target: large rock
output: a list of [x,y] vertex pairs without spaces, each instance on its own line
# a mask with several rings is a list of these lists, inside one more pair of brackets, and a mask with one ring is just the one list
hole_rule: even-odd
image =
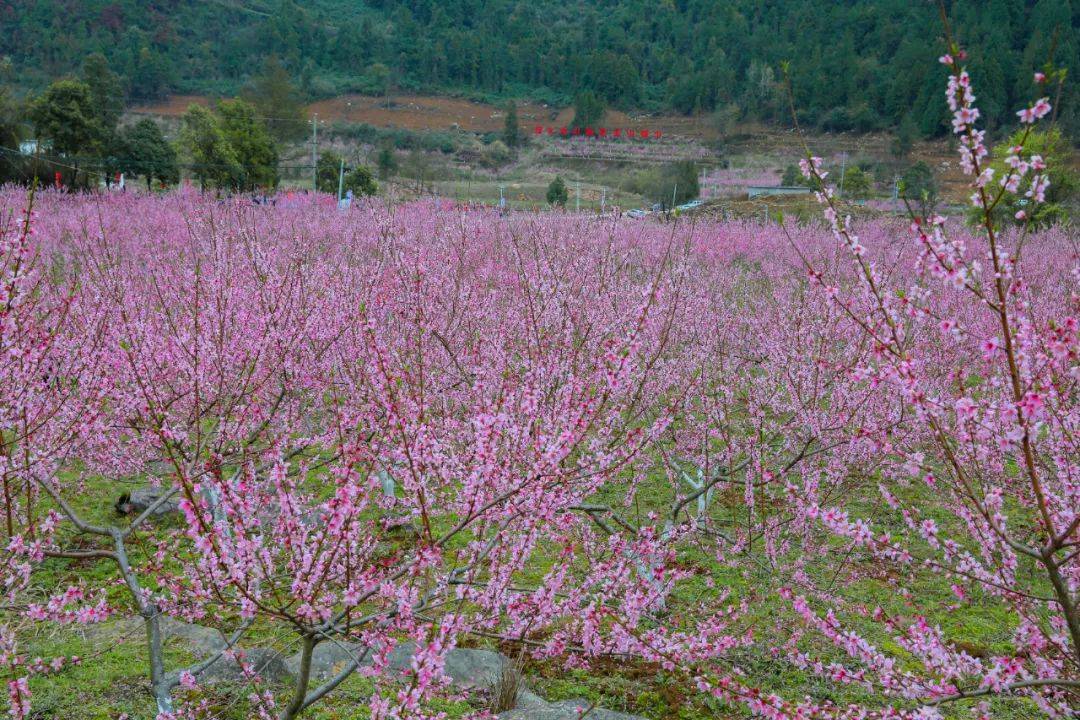
[[[205,658],[227,646],[225,637],[216,629],[185,622],[162,614],[159,621],[163,639],[166,643],[170,641],[181,641],[197,658]],[[117,642],[146,643],[146,629],[143,617],[135,615],[109,622],[87,626],[86,638],[96,643]]]
[[[317,645],[312,655],[311,668],[311,677],[316,681],[328,679],[338,673],[355,658],[365,665],[371,665],[370,655],[365,652],[365,647],[357,643],[325,641]],[[291,674],[298,675],[300,670],[301,653],[297,652],[284,661]]]
[[[520,694],[518,704],[513,710],[497,715],[498,720],[577,720],[585,710],[589,707],[590,703],[583,700],[569,700],[550,703],[542,701],[538,703],[529,698],[524,703]],[[646,720],[643,717],[604,709],[598,707],[590,710],[585,720]],[[531,693],[527,693],[533,698],[540,699]]]
[[163,638],[167,641],[171,639],[178,639],[184,642],[196,657],[205,658],[225,648],[227,644],[225,637],[219,630],[195,624],[184,622],[164,615],[160,621]]
[[[284,657],[277,651],[265,648],[249,648],[243,650],[244,660],[247,665],[264,680],[273,683],[283,683],[290,682],[296,678],[290,670]],[[238,683],[247,682],[239,662],[234,659],[223,655],[195,678],[199,685],[212,685],[220,683]]]
[[[158,488],[150,487],[137,488],[128,493],[123,494],[116,502],[115,509],[122,514],[138,515],[155,503],[162,495],[170,492],[170,488],[163,486]],[[173,497],[159,505],[151,514],[152,517],[162,517],[167,515],[179,513],[179,502],[177,497]]]
[[[587,720],[647,720],[641,716],[624,713],[597,707],[590,711],[587,716]],[[589,707],[589,703],[584,700],[576,699],[550,703],[550,706],[568,713],[567,717],[577,718],[585,709]]]
[[[445,671],[455,686],[461,689],[475,689],[492,687],[509,661],[505,656],[490,650],[463,648],[456,648],[446,655]],[[315,649],[312,656],[311,671],[313,678],[320,679],[331,677],[341,671],[355,656],[363,668],[373,663],[370,654],[365,654],[363,646],[355,643],[323,641]],[[389,657],[388,670],[393,673],[403,673],[410,669],[416,646],[412,641],[400,643],[394,647]],[[301,653],[297,652],[285,661],[288,669],[294,675],[299,673]]]
[[498,652],[481,649],[455,648],[446,657],[445,672],[452,680],[455,685],[463,689],[480,688],[491,688],[497,683],[505,667],[509,666],[510,660]]
[[550,708],[550,704],[542,698],[531,691],[524,687],[520,687],[518,693],[515,711],[523,711],[528,710],[543,711]]

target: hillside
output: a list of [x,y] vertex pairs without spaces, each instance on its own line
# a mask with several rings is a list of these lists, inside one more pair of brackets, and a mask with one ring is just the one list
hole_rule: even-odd
[[[352,93],[378,94],[389,86],[399,92],[455,94],[493,102],[509,97],[561,104],[587,88],[611,106],[625,110],[698,114],[717,112],[718,120],[786,121],[788,114],[782,67],[788,61],[796,103],[803,121],[826,131],[869,131],[894,127],[907,118],[926,136],[943,132],[946,118],[939,96],[943,73],[932,62],[939,52],[937,11],[933,3],[887,0],[836,3],[829,0],[698,0],[569,2],[552,0],[373,0],[369,2],[266,0],[42,0],[31,3],[0,1],[0,55],[10,57],[16,78],[26,91],[37,90],[56,77],[76,72],[87,53],[102,52],[126,81],[130,102],[148,102],[174,93],[235,94],[270,54],[279,57],[311,100]],[[1030,74],[1050,57],[1074,76],[1080,67],[1080,8],[1070,0],[967,0],[948,4],[961,39],[971,48],[977,83],[985,89],[979,103],[992,126],[1012,122],[1011,110],[1031,94]],[[1079,114],[1075,94],[1067,86],[1058,118],[1075,137]]]

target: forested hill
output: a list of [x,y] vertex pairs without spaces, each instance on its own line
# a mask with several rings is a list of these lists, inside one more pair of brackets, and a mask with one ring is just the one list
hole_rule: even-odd
[[[527,95],[562,103],[582,89],[592,89],[614,107],[724,113],[766,120],[785,119],[787,103],[780,86],[781,63],[787,60],[802,120],[827,130],[867,130],[898,125],[906,116],[927,135],[945,130],[941,69],[933,62],[941,51],[941,25],[935,3],[924,0],[368,0],[0,0],[0,54],[11,57],[16,79],[30,90],[78,69],[87,53],[102,52],[127,81],[130,100],[147,100],[172,92],[235,93],[268,55],[277,54],[311,98],[352,91],[376,92],[387,79],[398,88],[502,97]],[[947,4],[958,34],[971,52],[981,107],[991,124],[1012,122],[1011,111],[1030,96],[1032,71],[1043,65],[1053,46],[1055,63],[1068,67],[1072,85],[1080,70],[1080,0],[966,0]],[[1080,119],[1075,91],[1067,85],[1060,119],[1075,135]]]

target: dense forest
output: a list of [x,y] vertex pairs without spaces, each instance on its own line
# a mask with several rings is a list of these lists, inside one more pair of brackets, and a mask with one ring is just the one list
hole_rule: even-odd
[[[386,88],[456,92],[478,97],[528,96],[562,103],[588,88],[614,107],[690,113],[716,112],[740,118],[787,121],[788,109],[782,68],[786,62],[802,120],[827,131],[867,131],[910,123],[925,135],[942,134],[948,125],[941,93],[943,73],[932,61],[940,52],[937,4],[923,0],[595,0],[589,2],[558,0],[312,0],[0,0],[0,54],[10,59],[14,80],[26,90],[39,90],[55,78],[76,72],[87,54],[101,52],[126,81],[129,100],[140,102],[174,92],[235,93],[268,55],[278,56],[310,98],[346,92],[377,92]],[[971,49],[980,105],[991,127],[1013,123],[1012,110],[1031,95],[1031,74],[1049,59],[1075,73],[1080,69],[1080,3],[1063,0],[963,0],[947,4],[961,40]],[[1080,125],[1080,103],[1066,81],[1058,119],[1074,138]]]

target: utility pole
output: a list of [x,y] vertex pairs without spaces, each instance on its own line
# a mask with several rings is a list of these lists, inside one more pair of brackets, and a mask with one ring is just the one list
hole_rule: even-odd
[[576,213],[580,211],[581,186],[579,181],[576,186],[576,202],[575,207]]
[[317,125],[318,121],[317,117],[317,113],[313,114],[312,127],[312,169],[313,191],[317,191]]
[[675,183],[673,187],[672,200],[670,210],[671,213],[674,213],[676,203],[677,183]]
[[606,187],[602,188],[601,209],[601,214],[605,213],[606,205]]
[[839,193],[840,197],[843,197],[844,180],[846,171],[846,163],[847,155],[846,151],[841,153],[842,166],[841,177],[839,187]]
[[344,166],[344,159],[342,157],[339,172],[338,200],[340,204],[343,196],[343,188]]

